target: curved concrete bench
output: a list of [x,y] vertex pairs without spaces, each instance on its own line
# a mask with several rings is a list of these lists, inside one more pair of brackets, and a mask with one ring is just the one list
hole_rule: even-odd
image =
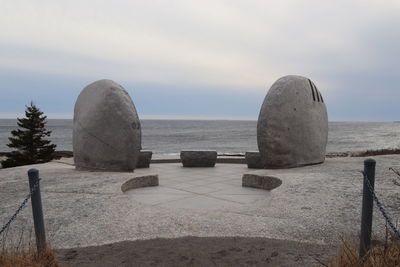
[[148,150],[141,150],[139,154],[138,160],[136,166],[136,168],[149,168],[150,163],[151,161],[152,155],[152,151]]
[[182,160],[183,167],[214,167],[216,162],[217,157],[217,153],[216,151],[208,150],[182,150],[180,154],[181,162]]
[[125,192],[129,190],[143,187],[156,186],[160,185],[159,184],[159,182],[158,175],[149,175],[145,176],[135,177],[122,184],[121,188],[122,192]]
[[274,189],[282,184],[282,181],[278,178],[271,176],[267,176],[251,174],[244,174],[242,178],[242,186],[245,187],[260,188],[258,189],[270,190]]
[[250,151],[245,153],[245,159],[249,169],[250,168],[262,169],[264,168],[262,163],[260,153],[257,151]]

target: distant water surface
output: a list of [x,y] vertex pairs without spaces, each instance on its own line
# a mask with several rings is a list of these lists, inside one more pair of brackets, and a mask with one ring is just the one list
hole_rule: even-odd
[[[257,121],[213,121],[191,120],[142,120],[142,145],[143,149],[148,149],[157,154],[178,154],[180,150],[189,149],[211,149],[216,150],[220,153],[243,153],[246,151],[257,150],[256,129]],[[329,122],[329,133],[327,151],[332,152],[362,151],[370,149],[400,148],[400,123],[394,122]],[[57,146],[57,150],[72,150],[72,120],[62,119],[48,119],[47,128],[52,131],[51,139]],[[17,129],[16,120],[8,119],[0,119],[0,151],[5,152],[12,151],[6,146],[11,130]]]

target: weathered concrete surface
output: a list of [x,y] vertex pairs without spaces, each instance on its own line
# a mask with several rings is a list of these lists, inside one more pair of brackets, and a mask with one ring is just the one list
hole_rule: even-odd
[[151,161],[152,155],[152,151],[146,150],[141,150],[139,154],[139,157],[137,163],[136,168],[149,168]]
[[262,169],[264,168],[263,165],[260,154],[258,151],[250,151],[245,153],[245,158],[248,168]]
[[154,186],[158,186],[159,184],[159,182],[158,175],[144,175],[146,176],[141,176],[132,178],[122,184],[121,189],[122,192],[125,192],[129,190],[145,187]]
[[217,153],[216,151],[208,150],[185,150],[181,151],[180,156],[182,163],[183,167],[214,167],[217,159]]
[[[363,169],[363,158],[329,158],[322,164],[289,169],[258,170],[250,171],[245,164],[219,164],[212,168],[183,168],[180,163],[168,164],[153,164],[147,169],[136,169],[135,173],[113,172],[96,172],[78,171],[69,164],[55,162],[0,170],[0,224],[5,223],[13,213],[26,195],[29,189],[27,174],[28,169],[34,167],[40,170],[42,198],[47,235],[52,247],[57,248],[105,244],[125,240],[147,239],[159,237],[206,236],[235,236],[264,237],[285,240],[294,240],[312,243],[340,243],[340,237],[344,236],[355,235],[359,232],[362,195],[362,176],[358,171]],[[374,156],[377,161],[376,188],[377,195],[383,202],[387,211],[396,222],[400,216],[400,189],[391,182],[395,177],[388,167],[400,168],[400,155]],[[271,191],[241,187],[243,173],[276,176],[283,181],[282,185]],[[155,173],[159,174],[159,186],[136,189],[125,193],[121,193],[121,185],[131,178]],[[8,235],[8,239],[18,240],[22,228],[28,229],[32,228],[31,209],[29,202],[27,207],[19,214]],[[385,221],[375,208],[373,226],[374,234],[383,236],[385,231]]]
[[242,178],[242,186],[245,187],[249,187],[262,189],[267,190],[272,190],[281,185],[282,181],[278,178],[271,176],[266,175],[248,174],[244,174]]
[[286,168],[319,163],[323,162],[325,158],[326,148],[328,133],[328,120],[326,106],[320,93],[312,81],[304,77],[291,75],[280,78],[272,85],[265,98],[259,114],[257,129],[257,141],[263,164],[268,168]]
[[100,80],[86,86],[79,95],[75,105],[73,127],[73,149],[76,168],[81,170],[110,171],[131,171],[135,168],[141,145],[141,131],[140,122],[134,105],[128,94],[122,86],[110,80]]

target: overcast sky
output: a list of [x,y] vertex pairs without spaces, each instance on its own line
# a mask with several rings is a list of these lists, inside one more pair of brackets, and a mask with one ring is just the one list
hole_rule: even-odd
[[62,0],[42,0],[38,1],[0,0],[0,117],[16,117],[32,99],[49,117],[72,117],[74,103],[80,91],[89,83],[106,78],[118,82],[128,91],[134,102],[141,118],[244,118],[257,119],[262,102],[269,88],[278,78],[290,74],[302,75],[312,79],[321,91],[327,104],[329,120],[391,121],[400,119],[400,1],[306,0],[281,1],[189,0],[142,1]]

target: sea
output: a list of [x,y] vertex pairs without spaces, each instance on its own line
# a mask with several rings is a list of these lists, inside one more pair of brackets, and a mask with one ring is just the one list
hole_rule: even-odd
[[[180,150],[191,149],[208,149],[215,150],[220,154],[242,154],[248,151],[257,151],[257,144],[256,131],[257,121],[217,120],[142,120],[142,149],[151,150],[158,155],[179,155]],[[400,122],[329,122],[329,128],[327,152],[354,152],[381,149],[393,149],[400,148]],[[50,138],[57,146],[57,150],[72,151],[72,140],[73,124],[71,119],[49,119],[45,127],[52,131]],[[6,146],[12,130],[17,128],[17,121],[13,119],[0,119],[0,152],[8,152],[12,150]]]

